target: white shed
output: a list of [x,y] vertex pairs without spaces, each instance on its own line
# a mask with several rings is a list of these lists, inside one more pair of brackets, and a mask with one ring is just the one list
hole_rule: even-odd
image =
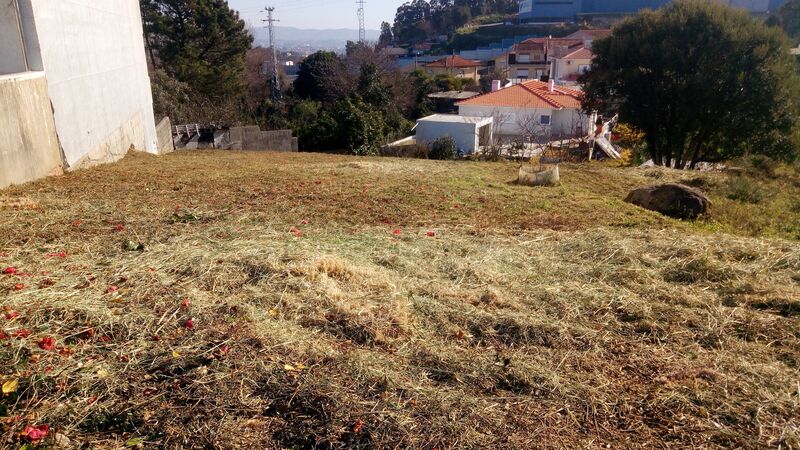
[[416,126],[416,143],[428,145],[443,136],[449,136],[454,139],[458,150],[466,154],[474,153],[482,146],[490,145],[492,143],[493,117],[476,117],[457,115],[436,114],[418,120]]

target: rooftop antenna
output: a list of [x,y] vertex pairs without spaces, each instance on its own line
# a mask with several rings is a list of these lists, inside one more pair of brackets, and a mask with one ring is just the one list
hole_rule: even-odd
[[268,15],[267,19],[263,21],[268,23],[270,48],[272,55],[272,71],[270,83],[271,91],[271,96],[274,102],[280,100],[280,90],[278,74],[278,64],[276,44],[274,23],[280,21],[273,18],[273,14],[276,8],[267,6],[266,11]]
[[365,11],[364,6],[366,2],[363,0],[357,0],[358,9],[359,29],[359,42],[363,44],[366,40],[365,15]]

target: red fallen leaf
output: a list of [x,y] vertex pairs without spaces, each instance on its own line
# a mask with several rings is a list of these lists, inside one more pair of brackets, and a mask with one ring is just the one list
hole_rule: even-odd
[[31,333],[31,331],[27,329],[21,329],[14,332],[10,335],[14,338],[23,339],[29,337]]
[[435,237],[435,235],[436,235],[434,231],[429,231],[425,234],[429,237]]
[[44,368],[44,372],[46,373],[49,373],[53,371],[55,369],[51,366],[48,366]]
[[291,227],[290,230],[291,233],[295,234],[296,237],[302,237],[302,232],[300,231],[295,227]]
[[49,351],[53,349],[55,345],[55,340],[51,337],[48,336],[43,338],[38,342],[38,346],[43,350]]
[[224,346],[220,347],[220,352],[223,356],[228,354],[230,350],[230,347],[227,345],[222,345]]
[[82,223],[82,221],[78,220],[76,220],[71,223],[72,228],[73,227],[80,227],[80,226]]
[[10,256],[10,254],[6,252],[0,252],[0,257],[5,258],[11,257]]
[[184,324],[185,328],[189,329],[193,329],[194,327],[194,323],[193,319],[188,319]]
[[395,229],[393,232],[394,235],[398,236],[402,234],[402,231],[399,229]]
[[105,335],[100,338],[102,342],[109,342],[111,341],[111,337],[107,335]]
[[17,274],[18,270],[14,267],[6,267],[8,268],[4,269],[2,273],[5,275],[13,275]]
[[90,397],[87,401],[87,404],[91,405],[97,402],[98,398],[97,396],[92,396],[94,397]]
[[460,209],[461,207],[461,205],[459,204],[455,204],[454,207],[456,209]]
[[364,424],[363,420],[359,419],[358,419],[354,425],[353,428],[353,433],[357,434],[361,432],[364,426]]
[[154,268],[150,268],[149,267],[148,272],[152,273],[156,272],[156,269]]
[[60,355],[64,357],[68,357],[74,353],[74,350],[70,348],[64,347],[62,347],[58,349],[59,356]]
[[390,219],[386,218],[382,219],[382,221],[384,224],[389,224],[391,223]]
[[34,443],[39,441],[43,439],[48,435],[49,431],[49,425],[40,425],[36,426],[26,426],[21,435],[31,442]]
[[15,284],[14,286],[14,290],[19,291],[24,289],[25,287],[25,285],[20,283],[21,284]]
[[5,340],[10,338],[10,336],[9,335],[2,331],[0,331],[0,340]]
[[305,219],[301,221],[301,225],[308,225],[309,221],[306,219]]
[[125,225],[120,223],[120,224],[115,225],[114,230],[117,232],[121,232],[125,230]]
[[8,320],[12,320],[18,317],[19,317],[19,313],[17,311],[13,310],[7,310],[7,311],[4,315],[5,319]]
[[181,305],[182,308],[186,309],[190,307],[190,299],[187,298],[182,300]]
[[113,285],[107,289],[108,294],[109,293],[117,292],[118,291],[118,287]]
[[68,256],[66,252],[62,251],[63,252],[49,253],[47,255],[48,257],[53,258],[59,258],[64,259]]

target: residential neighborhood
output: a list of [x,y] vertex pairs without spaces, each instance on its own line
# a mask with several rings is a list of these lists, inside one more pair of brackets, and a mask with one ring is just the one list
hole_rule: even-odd
[[388,0],[377,2],[206,0],[0,0],[0,450],[135,449],[505,449],[800,448],[798,364],[800,354],[800,0]]

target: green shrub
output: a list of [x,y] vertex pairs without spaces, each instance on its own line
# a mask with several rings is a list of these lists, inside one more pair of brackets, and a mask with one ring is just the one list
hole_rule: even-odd
[[732,200],[739,201],[744,203],[757,204],[762,202],[765,196],[764,191],[755,183],[745,178],[735,178],[728,181],[727,190],[727,197]]
[[437,160],[446,160],[455,159],[457,153],[457,149],[455,139],[449,136],[441,136],[432,143],[430,147],[429,158]]
[[778,164],[776,161],[769,157],[764,155],[753,155],[744,159],[743,162],[749,173],[756,176],[765,176],[769,178],[776,178],[776,171]]

